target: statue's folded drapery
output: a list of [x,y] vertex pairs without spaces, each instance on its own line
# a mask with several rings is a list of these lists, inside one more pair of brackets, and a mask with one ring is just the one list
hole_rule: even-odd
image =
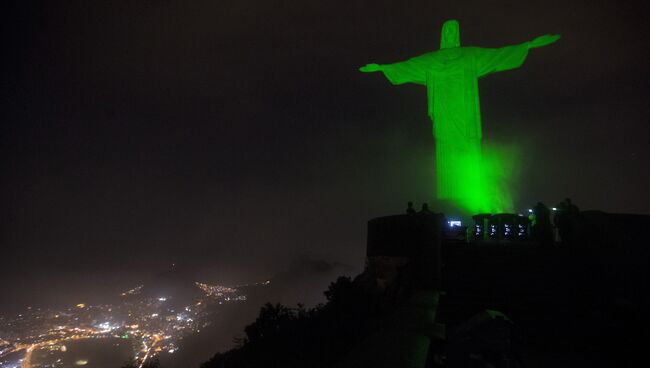
[[443,49],[418,56],[405,61],[381,66],[381,70],[392,84],[416,83],[426,86],[428,99],[428,113],[433,122],[433,131],[436,141],[437,186],[438,198],[458,201],[473,212],[488,211],[500,211],[504,208],[490,208],[490,198],[495,193],[490,193],[485,178],[481,173],[481,123],[478,88],[478,78],[492,73],[521,67],[528,53],[528,44],[524,44],[499,48],[460,47]]

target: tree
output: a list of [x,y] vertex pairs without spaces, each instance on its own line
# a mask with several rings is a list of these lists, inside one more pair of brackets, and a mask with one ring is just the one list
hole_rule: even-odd
[[278,303],[274,305],[270,303],[266,303],[261,309],[258,317],[255,322],[245,328],[245,332],[249,342],[254,343],[263,339],[275,337],[280,334],[286,329],[289,322],[295,319],[295,317],[291,309]]

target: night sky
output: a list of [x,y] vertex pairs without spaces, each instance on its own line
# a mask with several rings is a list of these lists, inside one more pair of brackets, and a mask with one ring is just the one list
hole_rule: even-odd
[[12,1],[2,12],[2,61],[0,149],[1,269],[0,304],[27,303],[38,296],[63,293],[62,289],[97,290],[113,285],[132,285],[134,278],[166,267],[173,262],[216,271],[214,278],[249,281],[275,272],[301,254],[362,268],[365,251],[365,225],[368,218],[402,212],[408,200],[434,202],[434,145],[423,86],[393,86],[380,74],[361,74],[356,68],[370,62],[391,63],[437,49],[443,20],[459,19],[462,45],[496,47],[523,42],[545,33],[563,35],[557,44],[531,51],[522,68],[489,76],[479,81],[484,138],[520,149],[519,181],[512,191],[518,208],[525,209],[539,200],[551,206],[568,196],[581,208],[616,212],[650,213],[650,130],[648,126],[650,74],[650,7],[647,1],[558,0],[504,1],[357,1],[153,0],[107,1]]

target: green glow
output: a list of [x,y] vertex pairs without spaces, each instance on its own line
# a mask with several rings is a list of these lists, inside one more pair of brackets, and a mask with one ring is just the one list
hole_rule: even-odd
[[450,20],[444,23],[441,34],[440,50],[427,53],[404,61],[391,64],[369,64],[359,69],[363,72],[381,71],[393,85],[412,83],[427,86],[428,114],[433,123],[433,133],[436,143],[436,165],[437,199],[450,200],[471,213],[488,212],[512,212],[512,202],[509,192],[502,184],[508,180],[507,174],[514,161],[514,153],[494,150],[489,153],[483,150],[478,88],[478,79],[492,73],[518,68],[524,63],[530,49],[548,45],[558,40],[560,35],[544,35],[522,44],[497,48],[461,47],[458,21]]

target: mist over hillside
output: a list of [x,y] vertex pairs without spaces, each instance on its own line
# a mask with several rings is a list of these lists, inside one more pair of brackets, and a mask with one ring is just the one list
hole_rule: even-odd
[[360,271],[350,266],[339,263],[312,258],[308,256],[301,256],[296,258],[285,267],[269,278],[270,284],[263,286],[243,286],[238,289],[248,297],[246,301],[221,306],[212,314],[212,323],[200,332],[187,338],[179,350],[172,355],[161,356],[160,363],[165,368],[181,368],[197,366],[211,358],[216,352],[225,351],[235,346],[235,339],[243,336],[244,327],[254,321],[263,305],[268,302],[282,304],[294,308],[299,303],[309,307],[325,302],[326,298],[323,293],[330,283],[334,282],[339,275],[354,275]]

